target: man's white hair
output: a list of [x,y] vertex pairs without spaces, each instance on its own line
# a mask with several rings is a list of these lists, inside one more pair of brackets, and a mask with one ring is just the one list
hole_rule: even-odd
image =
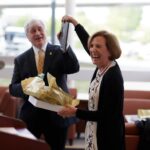
[[40,22],[41,24],[44,28],[45,29],[46,29],[45,25],[43,21],[39,19],[31,19],[27,21],[24,27],[26,35],[28,32],[28,30],[31,25],[36,22]]

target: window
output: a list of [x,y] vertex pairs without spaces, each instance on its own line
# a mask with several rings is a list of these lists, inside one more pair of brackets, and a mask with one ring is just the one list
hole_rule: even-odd
[[[117,35],[121,45],[122,51],[122,57],[118,61],[122,70],[124,78],[126,82],[145,82],[150,81],[150,45],[150,23],[149,18],[150,8],[150,4],[149,0],[141,0],[137,1],[133,0],[115,0],[110,1],[88,0],[83,1],[79,0],[76,0],[77,6],[75,9],[75,16],[78,20],[88,31],[91,34],[98,30],[105,29],[110,31]],[[30,5],[28,6],[22,3],[20,5],[20,1],[15,0],[13,1],[16,6],[11,6],[12,1],[5,1],[6,5],[1,5],[0,18],[1,27],[0,31],[1,39],[1,46],[6,47],[1,49],[1,55],[4,55],[6,51],[7,43],[6,39],[4,37],[5,30],[7,26],[23,27],[25,20],[31,16],[35,16],[44,20],[47,26],[48,30],[47,34],[51,35],[51,15],[50,2],[49,0],[39,1],[25,2]],[[80,92],[87,92],[90,80],[94,67],[91,62],[90,58],[83,49],[83,48],[74,31],[73,33],[73,37],[75,41],[73,47],[78,58],[80,59],[81,69],[80,73],[70,76],[70,86],[77,86]],[[65,12],[65,8],[64,1],[56,1],[57,5],[55,10],[56,14],[55,25],[56,33],[60,30],[61,24],[61,18]],[[12,55],[15,57],[18,53],[10,52],[6,55]],[[20,38],[20,35],[16,34],[18,40],[19,39],[24,39],[24,35]],[[49,36],[49,40],[51,37]]]

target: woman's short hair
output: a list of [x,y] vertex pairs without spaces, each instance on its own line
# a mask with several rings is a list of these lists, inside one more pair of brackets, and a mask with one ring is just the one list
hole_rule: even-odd
[[91,43],[95,37],[100,36],[105,38],[106,42],[106,46],[110,54],[111,55],[109,59],[111,60],[118,59],[121,55],[121,51],[122,53],[119,42],[115,35],[107,31],[103,30],[101,31],[99,31],[93,34],[89,39],[88,44],[88,48],[90,48]]

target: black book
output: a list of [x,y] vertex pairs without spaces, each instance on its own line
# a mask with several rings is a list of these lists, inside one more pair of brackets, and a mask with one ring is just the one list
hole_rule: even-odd
[[68,38],[69,26],[69,22],[63,22],[62,25],[60,39],[59,38],[60,42],[61,48],[64,52],[67,50]]

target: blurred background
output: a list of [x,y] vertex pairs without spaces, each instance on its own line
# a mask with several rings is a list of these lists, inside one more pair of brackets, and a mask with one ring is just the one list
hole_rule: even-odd
[[[13,62],[14,58],[21,53],[26,50],[31,46],[26,37],[24,30],[24,26],[25,22],[31,18],[38,18],[42,19],[45,23],[47,27],[47,31],[48,39],[51,43],[58,44],[59,43],[56,37],[61,28],[61,18],[66,14],[74,16],[87,30],[91,34],[99,30],[108,30],[114,33],[119,39],[122,50],[122,57],[117,60],[121,68],[125,82],[125,88],[130,89],[134,88],[135,89],[143,88],[149,91],[150,87],[149,85],[150,77],[150,22],[149,18],[150,10],[150,0],[81,0],[41,0],[28,0],[24,1],[16,0],[1,0],[0,3],[0,60],[4,60],[5,64],[4,68],[0,70],[0,85],[9,85],[12,74],[13,68],[14,67]],[[73,25],[71,26],[69,36],[69,42],[77,56],[80,62],[81,68],[80,72],[73,75],[69,75],[68,80],[68,86],[70,87],[77,88],[78,92],[78,96],[87,96],[89,83],[95,66],[92,65],[90,57],[87,55],[82,46],[74,31]]]

